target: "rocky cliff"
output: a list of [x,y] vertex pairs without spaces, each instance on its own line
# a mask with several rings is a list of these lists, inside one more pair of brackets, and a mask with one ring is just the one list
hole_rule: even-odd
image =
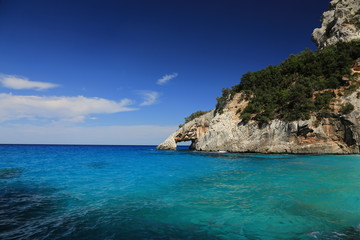
[[[331,102],[328,111],[313,111],[308,120],[288,121],[277,119],[264,123],[255,120],[245,121],[240,116],[251,100],[244,92],[237,92],[229,97],[220,112],[213,110],[185,124],[158,146],[158,149],[175,150],[178,142],[191,141],[191,149],[202,151],[254,152],[261,153],[287,153],[340,154],[360,154],[360,59],[358,59],[352,67],[350,76],[343,78],[343,85],[335,89],[324,89],[323,91],[331,91],[335,97]],[[360,39],[360,20],[359,15],[360,7],[359,0],[333,0],[330,4],[330,10],[324,13],[322,20],[323,24],[321,28],[314,30],[313,35],[314,40],[320,48],[342,41],[349,41],[355,39]],[[343,111],[344,106],[351,106],[350,111]],[[313,92],[314,98],[318,92]],[[349,77],[353,79],[350,84]],[[352,88],[351,92],[346,90]]]
[[[158,149],[175,150],[177,142],[188,141],[192,141],[191,149],[202,151],[254,152],[263,153],[300,153],[331,154],[348,154],[360,152],[360,88],[348,96],[343,96],[336,99],[332,106],[336,110],[332,113],[314,113],[309,120],[288,122],[278,120],[274,120],[266,124],[260,124],[254,120],[244,124],[237,113],[238,109],[246,106],[247,102],[241,99],[241,94],[237,94],[225,107],[222,114],[216,114],[212,111],[186,124],[169,137],[163,143],[158,146]],[[354,105],[354,110],[349,114],[342,115],[338,110],[344,103],[350,103]]]
[[334,0],[330,2],[330,9],[323,14],[322,19],[322,27],[314,30],[312,36],[314,41],[320,49],[321,48],[337,43],[338,41],[343,41],[347,42],[356,39],[360,38],[360,0]]

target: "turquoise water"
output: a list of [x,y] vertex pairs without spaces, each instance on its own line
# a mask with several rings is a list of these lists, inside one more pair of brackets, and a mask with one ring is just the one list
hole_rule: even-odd
[[351,239],[360,239],[360,156],[263,155],[255,154],[204,153],[185,151],[157,151],[154,146],[60,146],[0,145],[0,239],[169,239]]

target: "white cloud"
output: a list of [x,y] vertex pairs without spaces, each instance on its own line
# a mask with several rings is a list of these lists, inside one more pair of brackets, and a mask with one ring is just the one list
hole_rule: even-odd
[[155,104],[158,102],[158,99],[160,95],[158,92],[154,91],[149,91],[146,90],[142,91],[138,91],[139,94],[142,95],[142,96],[144,100],[140,105],[141,106],[147,106]]
[[139,145],[155,145],[159,144],[167,138],[172,133],[177,130],[178,126],[158,126],[150,125],[128,126],[102,126],[92,127],[70,126],[54,125],[38,126],[27,124],[9,124],[6,126],[0,126],[0,144],[12,143],[17,144],[23,143],[30,144],[106,144]]
[[2,75],[4,74],[0,75],[0,82],[3,86],[7,88],[19,90],[22,89],[27,89],[44,90],[52,88],[58,87],[59,85],[53,83],[45,82],[31,81],[26,78],[14,76],[12,75]]
[[0,93],[0,122],[25,118],[30,119],[43,118],[61,120],[67,120],[71,122],[76,122],[83,121],[88,115],[95,114],[106,114],[136,110],[133,108],[129,108],[128,105],[132,104],[132,101],[128,99],[123,99],[119,102],[101,98],[90,98],[82,96],[71,97],[45,96],[25,96]]
[[157,84],[159,85],[163,85],[170,81],[172,79],[178,76],[178,73],[172,73],[174,74],[165,75],[161,78],[157,80]]

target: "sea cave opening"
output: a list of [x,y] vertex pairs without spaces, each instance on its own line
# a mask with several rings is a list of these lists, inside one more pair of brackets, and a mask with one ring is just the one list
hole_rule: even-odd
[[177,142],[177,150],[190,150],[190,147],[193,141],[189,140],[191,141],[185,141]]

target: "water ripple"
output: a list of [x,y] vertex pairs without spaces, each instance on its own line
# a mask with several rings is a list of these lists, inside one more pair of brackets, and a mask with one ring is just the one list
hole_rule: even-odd
[[15,240],[39,239],[44,240],[87,239],[219,239],[223,240],[254,239],[266,240],[293,239],[359,239],[360,207],[360,159],[356,156],[308,156],[244,154],[155,151],[153,147],[83,146],[0,146],[0,239]]

